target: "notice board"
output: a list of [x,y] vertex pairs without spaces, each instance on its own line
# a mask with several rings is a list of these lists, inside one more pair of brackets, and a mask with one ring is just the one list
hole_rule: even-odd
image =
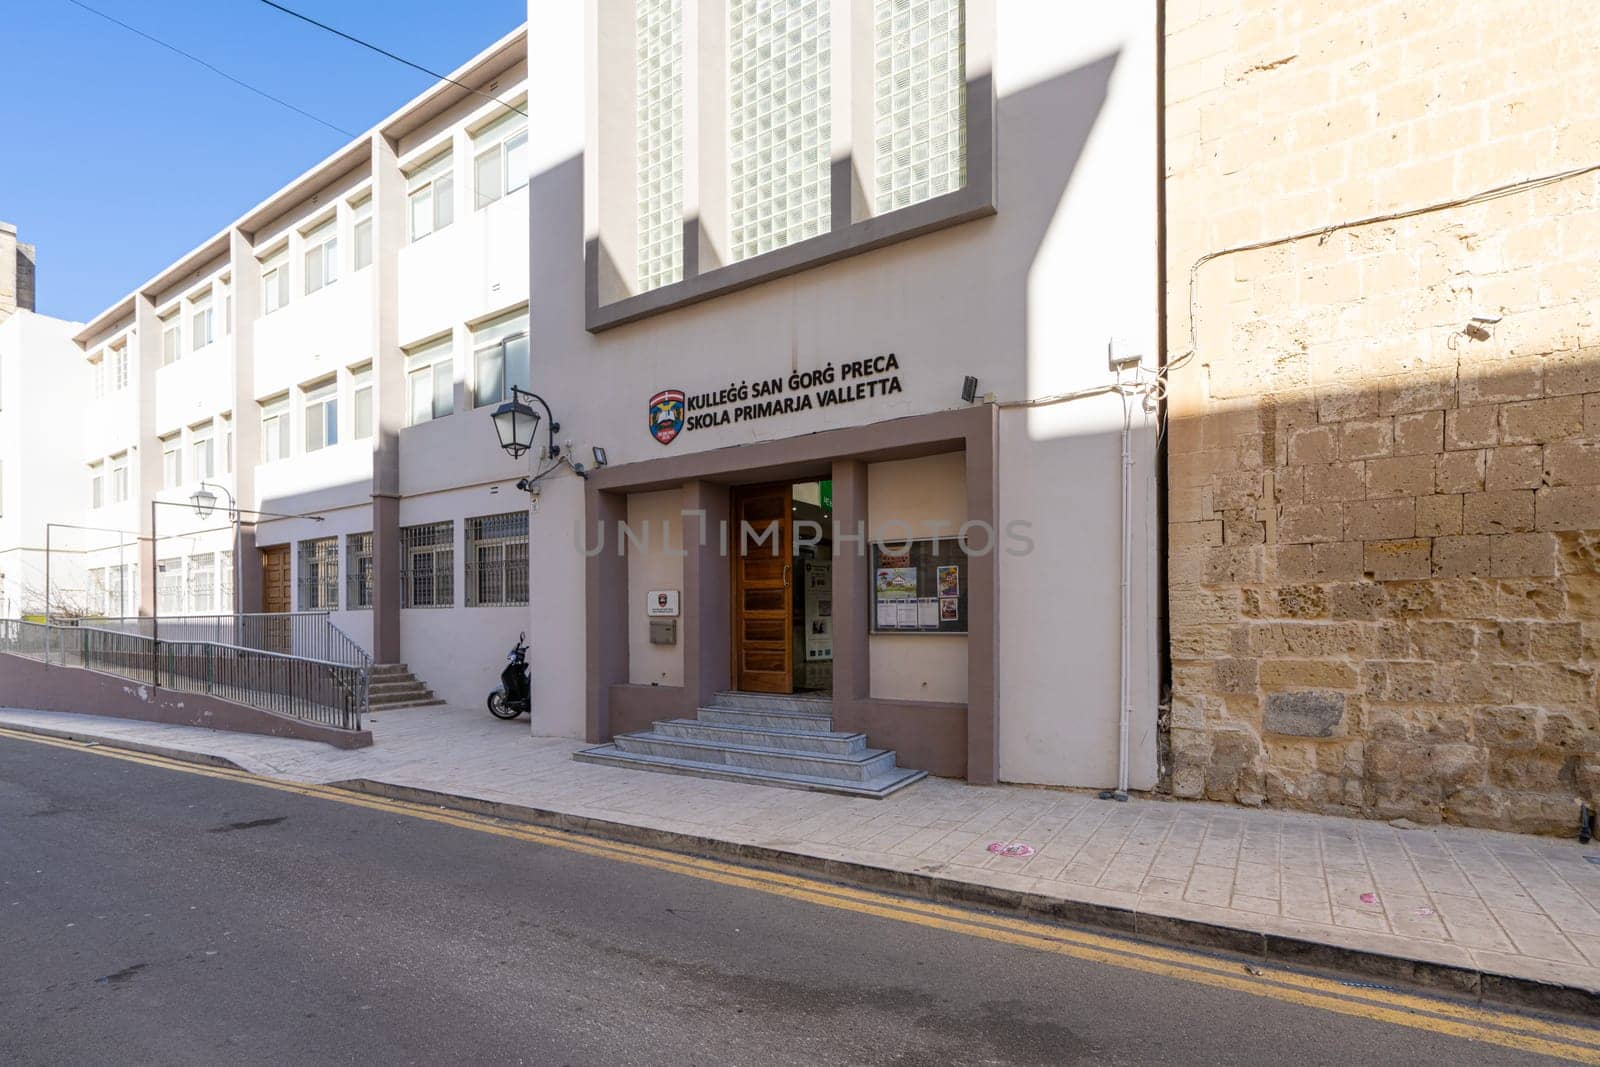
[[872,606],[871,633],[967,634],[968,558],[959,538],[949,537],[892,543],[873,543],[871,556]]

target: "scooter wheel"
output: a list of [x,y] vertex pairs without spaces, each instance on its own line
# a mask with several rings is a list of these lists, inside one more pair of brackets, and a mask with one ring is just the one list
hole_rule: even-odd
[[519,709],[515,709],[506,704],[504,690],[497,689],[489,694],[486,702],[488,710],[497,718],[504,720],[512,720],[518,718],[523,712]]

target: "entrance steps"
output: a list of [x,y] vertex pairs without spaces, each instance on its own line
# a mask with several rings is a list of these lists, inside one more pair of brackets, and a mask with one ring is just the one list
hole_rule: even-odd
[[897,767],[895,752],[868,747],[866,734],[833,730],[830,698],[726,692],[717,694],[710,706],[699,708],[694,719],[657,720],[649,731],[617,735],[612,743],[574,753],[579,761],[880,799],[926,776],[926,772]]
[[382,664],[371,667],[368,690],[368,708],[370,712],[429,706],[442,706],[444,702],[436,697],[424,684],[413,675],[406,664]]

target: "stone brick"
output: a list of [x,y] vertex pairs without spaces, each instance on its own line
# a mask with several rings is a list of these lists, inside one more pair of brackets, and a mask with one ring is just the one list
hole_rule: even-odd
[[1344,505],[1344,540],[1370,540],[1412,537],[1416,532],[1416,502],[1411,498],[1392,498],[1388,499],[1357,501]]
[[1268,659],[1260,662],[1258,675],[1261,688],[1274,690],[1292,688],[1355,690],[1358,683],[1356,668],[1349,663],[1316,659]]
[[1175,547],[1195,545],[1214,546],[1221,545],[1223,541],[1222,522],[1218,520],[1207,520],[1198,522],[1169,523],[1169,544]]
[[1316,618],[1327,614],[1328,598],[1324,588],[1314,584],[1285,585],[1278,590],[1276,599],[1279,613],[1285,616],[1295,618]]
[[1490,405],[1475,407],[1464,407],[1446,412],[1445,448],[1456,450],[1488,447],[1499,443],[1499,416],[1497,407]]
[[1260,545],[1235,545],[1205,549],[1204,580],[1209,584],[1239,584],[1258,583],[1264,579],[1264,551]]
[[1437,457],[1436,488],[1439,493],[1456,494],[1483,491],[1486,483],[1486,453],[1481,450],[1449,452]]
[[1257,685],[1258,661],[1251,659],[1227,659],[1217,661],[1213,667],[1218,691],[1225,693],[1255,693]]
[[1360,652],[1370,645],[1370,628],[1354,622],[1275,622],[1251,627],[1251,650],[1259,655],[1301,657],[1338,656]]
[[1343,524],[1343,505],[1336,503],[1309,504],[1285,506],[1278,521],[1278,539],[1280,543],[1289,544],[1319,542],[1335,542],[1341,539]]
[[1346,697],[1343,693],[1320,691],[1275,692],[1267,697],[1263,725],[1267,732],[1293,736],[1314,737],[1331,737],[1340,732],[1344,721]]
[[1600,442],[1561,441],[1551,444],[1544,449],[1544,474],[1550,486],[1600,486]]
[[1431,495],[1434,491],[1435,458],[1429,455],[1377,459],[1367,461],[1367,481],[1368,497],[1415,496]]
[[1529,654],[1536,660],[1563,663],[1576,662],[1583,654],[1583,625],[1575,622],[1559,623],[1534,622],[1525,624],[1529,637]]
[[1437,577],[1488,577],[1491,570],[1491,555],[1490,538],[1486,536],[1455,536],[1451,537],[1438,537],[1433,540],[1432,561],[1432,574]]
[[1461,405],[1466,407],[1490,403],[1500,403],[1533,399],[1542,396],[1542,362],[1536,358],[1513,361],[1497,360],[1493,362],[1463,367],[1460,375],[1458,392]]
[[1342,583],[1332,586],[1328,594],[1329,614],[1335,619],[1351,619],[1368,620],[1376,618],[1387,602],[1384,587],[1374,582]]
[[1361,462],[1315,464],[1307,466],[1302,470],[1305,481],[1305,499],[1310,502],[1331,502],[1359,500],[1365,497],[1365,465]]
[[1520,704],[1529,704],[1545,707],[1556,705],[1591,708],[1596,695],[1593,670],[1560,664],[1536,663],[1514,666],[1514,700]]
[[1417,539],[1370,541],[1364,545],[1364,571],[1378,581],[1425,578],[1431,574],[1430,554],[1432,545],[1428,539]]
[[1363,547],[1361,542],[1338,542],[1331,543],[1282,545],[1277,549],[1275,559],[1278,578],[1289,581],[1335,581],[1360,579],[1363,572]]
[[[1385,382],[1379,392],[1379,414],[1392,415],[1447,409],[1454,406],[1456,387],[1453,375],[1447,378],[1419,377],[1406,375]],[[1600,384],[1594,390],[1600,392]]]
[[1484,744],[1503,749],[1531,749],[1537,742],[1538,710],[1533,708],[1510,706],[1506,707],[1487,707],[1478,709],[1473,716],[1475,738]]
[[1501,408],[1501,439],[1506,443],[1546,443],[1583,434],[1584,422],[1582,398],[1577,396],[1561,397],[1505,404]]
[[1291,465],[1327,464],[1338,460],[1338,427],[1333,425],[1319,425],[1314,427],[1298,428],[1290,431],[1288,442],[1288,460]]
[[1395,417],[1393,455],[1429,454],[1443,451],[1443,429],[1445,420],[1443,411],[1428,411]]
[[1537,489],[1544,483],[1545,447],[1538,445],[1517,446],[1504,446],[1488,450],[1485,471],[1484,488],[1490,491]]
[[1535,494],[1531,489],[1513,491],[1476,493],[1464,495],[1462,522],[1464,534],[1502,534],[1528,531],[1534,529],[1535,509]]
[[1549,396],[1590,393],[1600,393],[1600,348],[1588,348],[1564,354],[1559,358],[1546,361],[1544,375],[1544,395]]
[[1549,533],[1516,533],[1491,538],[1491,552],[1490,573],[1496,577],[1535,577],[1554,576],[1556,569],[1556,539]]
[[1171,489],[1168,494],[1168,521],[1175,523],[1198,522],[1213,518],[1210,502],[1210,489],[1203,487],[1183,487]]
[[1394,423],[1390,418],[1368,420],[1357,420],[1340,424],[1339,458],[1346,461],[1376,458],[1394,454]]
[[1600,529],[1600,490],[1585,486],[1565,486],[1542,489],[1536,493],[1535,528],[1542,531],[1578,530]]
[[1420,621],[1410,624],[1409,633],[1413,650],[1418,658],[1438,662],[1468,659],[1474,654],[1477,640],[1477,630],[1467,623],[1451,621]]
[[1435,495],[1418,498],[1415,503],[1416,511],[1415,520],[1415,535],[1427,537],[1461,534],[1462,530],[1462,495]]

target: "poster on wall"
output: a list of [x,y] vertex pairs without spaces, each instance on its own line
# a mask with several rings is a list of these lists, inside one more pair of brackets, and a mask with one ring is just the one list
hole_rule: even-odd
[[967,632],[967,555],[957,538],[939,538],[887,545],[872,545],[873,606],[870,626],[873,633],[929,633],[962,634]]
[[832,613],[832,560],[808,558],[804,562],[804,583],[805,659],[809,662],[828,661],[832,659],[833,624]]

